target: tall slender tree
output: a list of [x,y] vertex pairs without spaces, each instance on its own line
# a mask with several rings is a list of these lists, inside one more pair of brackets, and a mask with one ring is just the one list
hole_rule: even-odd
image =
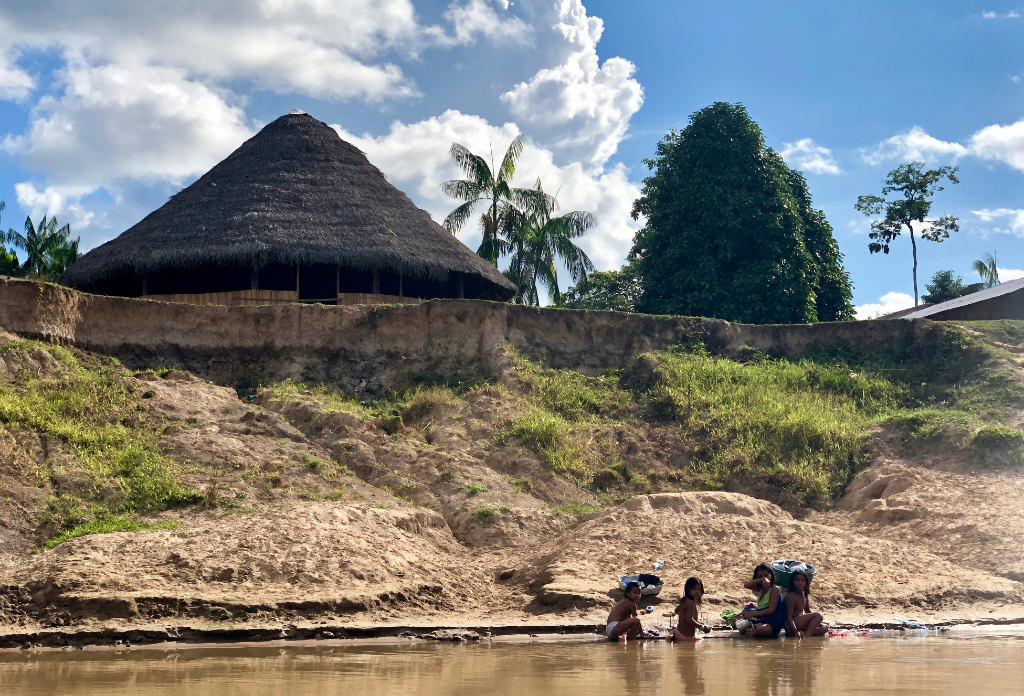
[[972,264],[972,268],[982,279],[985,288],[989,288],[1000,284],[998,273],[996,255],[986,253],[982,259],[975,260]]
[[515,204],[525,209],[537,206],[536,193],[531,190],[513,187],[512,182],[523,145],[521,137],[517,136],[509,145],[497,169],[486,160],[459,143],[453,143],[450,150],[451,157],[464,173],[467,178],[446,181],[442,185],[442,191],[447,195],[463,202],[446,217],[443,224],[454,235],[474,213],[481,203],[487,207],[480,218],[481,240],[477,253],[496,267],[499,258],[510,250],[509,243],[512,229],[517,222],[511,209]]
[[78,258],[79,239],[70,239],[70,225],[59,226],[55,216],[48,218],[44,215],[37,225],[33,225],[30,217],[26,218],[23,234],[9,228],[4,238],[16,249],[24,251],[26,255],[25,260],[19,265],[18,274],[27,277],[46,280],[57,280],[66,268]]
[[557,208],[557,199],[544,193],[539,178],[534,188],[533,207],[524,211],[514,207],[509,218],[515,223],[510,229],[510,264],[505,274],[519,289],[515,298],[517,303],[540,305],[539,284],[546,288],[549,302],[560,306],[562,298],[558,285],[557,266],[560,261],[569,273],[573,283],[585,281],[587,274],[595,269],[587,254],[573,242],[595,225],[596,220],[590,212],[576,210],[559,216],[553,215]]
[[942,242],[953,232],[959,231],[958,219],[954,216],[944,216],[934,220],[928,220],[934,195],[945,188],[940,183],[945,179],[954,184],[959,183],[956,173],[959,168],[947,166],[925,171],[922,161],[904,164],[889,172],[883,185],[881,195],[863,195],[858,197],[855,209],[869,217],[883,216],[871,222],[869,249],[870,254],[881,252],[889,253],[891,243],[906,229],[910,235],[913,259],[913,279],[915,306],[919,305],[917,277],[917,244],[915,234],[920,234],[921,238],[935,242]]

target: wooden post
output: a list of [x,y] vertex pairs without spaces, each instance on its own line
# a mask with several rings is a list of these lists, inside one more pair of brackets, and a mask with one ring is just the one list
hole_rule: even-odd
[[340,265],[336,265],[336,285],[335,290],[336,300],[340,297]]
[[143,273],[142,278],[142,296],[148,295],[148,274]]
[[399,297],[404,297],[403,290],[403,276],[400,271],[398,275],[399,279],[398,288],[398,293]]
[[374,270],[372,278],[372,294],[380,294],[380,274],[378,270]]
[[295,287],[296,299],[299,299],[300,295],[300,264],[296,264],[296,268],[295,283]]
[[465,299],[464,274],[459,273],[458,278],[458,287],[459,299]]
[[254,265],[251,269],[250,276],[250,289],[254,291],[258,289],[259,268],[258,265]]

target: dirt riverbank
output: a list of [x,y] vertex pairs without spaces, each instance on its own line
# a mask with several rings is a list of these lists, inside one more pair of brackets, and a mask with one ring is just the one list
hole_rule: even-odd
[[[153,304],[110,299],[132,310],[119,320],[100,306],[107,300],[70,293],[56,309],[38,306],[39,288],[12,283],[5,298],[26,293],[28,318],[9,303],[2,308],[0,344],[0,647],[129,643],[328,639],[471,631],[479,635],[595,632],[618,597],[617,576],[646,571],[660,558],[665,586],[648,621],[665,626],[687,576],[704,579],[706,620],[753,598],[741,587],[757,562],[794,557],[818,566],[811,601],[833,624],[896,627],[893,616],[930,625],[1024,621],[1024,469],[1016,443],[1023,417],[1019,345],[983,336],[1003,391],[997,406],[928,395],[924,407],[871,425],[840,496],[814,507],[802,504],[788,470],[737,481],[710,476],[707,452],[721,446],[700,429],[684,430],[685,410],[655,416],[621,409],[620,397],[652,410],[642,353],[704,337],[700,350],[716,350],[744,370],[773,346],[781,356],[832,340],[846,352],[882,346],[898,355],[944,355],[943,325],[875,323],[826,328],[736,327],[721,322],[502,308],[479,302],[415,308],[240,308],[237,327],[217,308],[174,309],[173,315],[196,331],[153,335]],[[258,344],[259,327],[314,321],[322,313],[334,325],[313,331],[321,346],[280,337],[286,348]],[[425,387],[390,405],[385,390],[429,368]],[[110,344],[121,329],[133,337],[121,353],[133,369],[112,360]],[[470,386],[436,388],[438,375],[456,378],[466,369]],[[552,430],[522,432],[523,413]],[[231,363],[231,335],[243,342],[241,362]],[[532,367],[517,355],[516,344],[537,361]],[[952,375],[950,394],[968,389]],[[590,402],[567,406],[578,392]],[[472,323],[484,327],[472,343]]]

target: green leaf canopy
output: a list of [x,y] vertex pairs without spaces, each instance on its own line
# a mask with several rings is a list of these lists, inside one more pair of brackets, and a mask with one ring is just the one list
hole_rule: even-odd
[[648,222],[636,235],[631,253],[642,287],[637,309],[642,312],[705,316],[750,323],[794,323],[853,318],[851,285],[824,213],[811,208],[810,196],[802,176],[788,168],[776,152],[765,146],[762,133],[742,105],[718,102],[693,114],[687,127],[682,132],[672,131],[658,144],[655,158],[646,161],[653,174],[645,179],[641,197],[634,203],[633,217],[645,216]]

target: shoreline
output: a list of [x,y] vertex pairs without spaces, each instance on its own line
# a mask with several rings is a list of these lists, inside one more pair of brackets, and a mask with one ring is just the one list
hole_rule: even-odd
[[[516,639],[543,638],[549,640],[566,637],[602,636],[603,624],[587,623],[563,624],[542,624],[456,625],[452,624],[363,626],[331,624],[215,627],[211,626],[119,627],[87,628],[76,630],[42,628],[20,632],[0,631],[0,651],[5,652],[32,649],[82,649],[86,647],[105,647],[125,648],[162,645],[183,646],[208,646],[256,645],[279,641],[294,645],[338,641],[347,643],[389,638],[449,642],[462,642],[503,638]],[[923,624],[927,630],[961,628],[965,627],[1024,626],[1024,616],[948,619]],[[830,622],[830,627],[839,630],[885,630],[899,632],[926,630],[913,628],[893,620],[854,623]],[[733,630],[717,626],[709,637],[726,637]]]

